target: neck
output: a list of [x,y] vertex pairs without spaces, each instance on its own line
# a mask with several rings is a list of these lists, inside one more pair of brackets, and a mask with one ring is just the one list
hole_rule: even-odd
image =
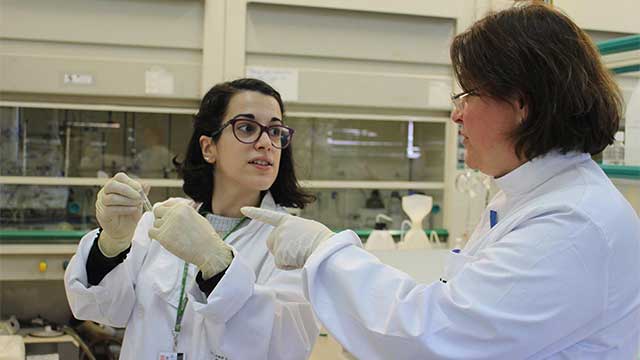
[[494,177],[495,178],[499,178],[509,173],[522,165],[529,160],[519,158],[514,155],[510,156],[507,156],[500,160],[502,161],[497,161],[494,163],[501,164],[490,172],[485,172],[485,173]]
[[240,210],[244,206],[260,206],[260,191],[247,191],[231,187],[215,186],[212,198],[212,210],[213,214],[229,217],[237,218],[244,217]]
[[494,171],[493,174],[488,174],[493,176],[493,178],[497,179],[502,177],[502,176],[506,175],[517,168],[523,164],[517,164],[517,166],[511,166],[507,168],[504,168]]

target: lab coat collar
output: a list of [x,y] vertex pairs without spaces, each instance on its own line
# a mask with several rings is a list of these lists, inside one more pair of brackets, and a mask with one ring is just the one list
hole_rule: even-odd
[[[251,234],[255,233],[259,231],[261,227],[265,226],[266,224],[258,220],[253,219],[249,219],[250,221],[242,225],[238,230],[231,233],[224,241],[228,244],[234,246],[239,239],[246,234]],[[260,208],[265,209],[276,211],[283,211],[275,202],[274,198],[269,191],[265,191],[263,197],[261,201]]]
[[514,196],[529,192],[554,176],[562,172],[568,168],[577,164],[591,159],[590,155],[586,153],[570,152],[562,155],[557,149],[544,155],[539,156],[529,161],[505,175],[499,178],[495,178],[496,185],[509,196]]
[[[275,211],[279,210],[277,205],[275,201],[270,192],[267,191],[264,195],[259,208]],[[242,229],[243,231],[254,232],[258,232],[260,228],[266,224],[258,220],[253,219],[249,219],[250,221],[248,225]],[[238,234],[242,234],[243,232],[238,231]]]
[[272,210],[276,210],[277,206],[273,197],[269,191],[267,191],[263,198],[261,202],[260,208]]
[[[272,210],[276,210],[277,206],[273,197],[269,191],[265,191],[263,195],[260,206],[260,208]],[[212,213],[212,204],[197,203],[197,208],[200,213],[204,216],[208,213]],[[210,208],[205,207],[210,204]]]
[[[258,220],[253,219],[249,219],[250,221],[245,225],[241,227],[236,231],[230,234],[225,241],[229,245],[235,246],[240,239],[246,234],[255,234],[261,231],[264,226],[271,226],[264,223]],[[259,208],[275,211],[284,211],[276,204],[274,199],[270,192],[266,192],[264,195]]]

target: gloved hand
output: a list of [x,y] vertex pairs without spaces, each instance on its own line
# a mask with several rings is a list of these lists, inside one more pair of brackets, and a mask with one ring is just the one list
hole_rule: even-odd
[[197,266],[200,270],[205,280],[225,270],[231,263],[233,257],[231,249],[219,236],[208,221],[202,216],[187,202],[182,199],[170,199],[154,207],[153,211],[155,218],[153,226],[148,232],[149,236],[157,241],[167,250],[182,259]]
[[319,245],[335,234],[332,231],[319,222],[269,210],[252,207],[242,207],[241,212],[248,217],[275,226],[267,240],[267,247],[274,257],[276,266],[279,268],[288,270],[302,268],[308,258]]
[[149,192],[149,186],[140,183],[132,179],[123,173],[117,173],[114,177],[108,180],[98,193],[96,204],[96,218],[101,228],[103,229],[99,237],[98,244],[100,250],[106,257],[114,257],[129,247],[131,243],[135,228],[142,215],[142,198],[138,191],[143,190],[147,193]]

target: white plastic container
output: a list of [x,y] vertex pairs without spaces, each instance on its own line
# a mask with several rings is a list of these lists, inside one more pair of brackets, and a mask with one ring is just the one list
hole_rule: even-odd
[[603,163],[613,165],[625,165],[625,153],[624,136],[624,132],[618,131],[615,135],[614,143],[607,147],[603,152]]
[[[433,200],[430,196],[419,194],[415,194],[411,195],[405,196],[402,199],[402,203],[403,209],[412,221],[404,220],[401,226],[401,241],[399,244],[399,249],[430,249],[431,247],[429,240],[422,227],[423,219],[431,212],[433,205]],[[403,230],[405,223],[410,225],[410,230],[405,234]]]
[[392,221],[391,218],[383,214],[379,214],[376,218],[375,228],[370,234],[365,244],[365,249],[370,250],[395,250],[396,246],[392,236],[389,231],[386,227],[386,225],[382,220]]
[[633,91],[626,107],[625,132],[625,165],[640,166],[640,81],[639,81]]

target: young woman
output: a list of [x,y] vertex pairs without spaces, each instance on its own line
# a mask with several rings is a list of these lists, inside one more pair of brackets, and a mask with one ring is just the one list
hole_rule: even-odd
[[70,306],[75,317],[126,328],[120,359],[192,359],[303,359],[309,356],[318,333],[318,328],[311,308],[301,292],[301,273],[278,271],[266,247],[266,239],[274,227],[242,217],[240,207],[255,206],[285,214],[282,206],[302,208],[313,199],[299,188],[294,172],[291,144],[293,131],[283,123],[284,108],[279,93],[261,80],[241,79],[216,85],[204,97],[194,123],[194,128],[184,162],[176,164],[184,181],[183,189],[191,199],[170,199],[155,206],[153,212],[142,213],[142,185],[121,172],[108,181],[98,194],[95,213],[101,228],[85,234],[65,273],[65,285]]

